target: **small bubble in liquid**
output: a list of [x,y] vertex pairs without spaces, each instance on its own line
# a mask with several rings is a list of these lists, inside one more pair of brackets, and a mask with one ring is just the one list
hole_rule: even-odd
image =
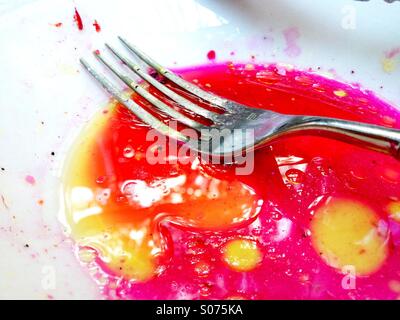
[[201,241],[197,241],[195,240],[193,241],[189,241],[187,245],[186,253],[192,255],[200,255],[206,252],[206,249],[204,245]]
[[176,281],[172,281],[171,284],[171,289],[173,290],[177,290],[178,288],[179,287],[177,282]]
[[316,83],[312,85],[313,89],[316,91],[320,92],[324,92],[326,91],[324,87],[323,87],[319,84]]
[[105,176],[100,176],[96,179],[96,183],[99,184],[103,184],[105,182],[106,178]]
[[289,169],[285,174],[289,182],[293,184],[298,184],[302,182],[304,174],[303,172],[297,169]]
[[133,149],[130,145],[129,145],[125,147],[123,151],[123,156],[126,158],[132,158],[135,154],[134,150]]
[[108,278],[103,274],[99,273],[94,276],[96,280],[96,281],[98,284],[103,286],[107,284],[108,282]]
[[208,283],[205,283],[201,285],[200,291],[200,295],[204,297],[205,296],[209,296],[211,293],[212,284]]
[[282,219],[283,217],[282,213],[281,213],[277,211],[273,212],[271,216],[273,220],[278,221]]
[[301,283],[305,283],[309,281],[310,280],[310,276],[307,274],[301,274],[299,277],[299,279]]
[[210,272],[210,266],[207,262],[203,261],[199,261],[195,266],[194,269],[195,273],[199,276],[207,276]]
[[94,249],[84,247],[79,249],[78,254],[80,261],[84,263],[89,263],[95,260],[96,256],[96,253]]

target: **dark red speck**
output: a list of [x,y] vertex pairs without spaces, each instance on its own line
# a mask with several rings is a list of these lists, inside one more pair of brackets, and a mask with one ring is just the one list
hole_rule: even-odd
[[76,23],[79,30],[83,30],[83,23],[80,15],[76,8],[75,7],[75,12],[74,19]]
[[214,50],[210,50],[207,54],[207,58],[210,60],[215,60],[216,58],[216,52]]
[[62,25],[62,23],[60,22],[54,24],[55,27],[60,28]]
[[97,49],[93,52],[97,55],[100,55],[100,50]]
[[93,24],[93,25],[95,28],[96,32],[100,32],[101,31],[101,27],[97,21],[96,19]]

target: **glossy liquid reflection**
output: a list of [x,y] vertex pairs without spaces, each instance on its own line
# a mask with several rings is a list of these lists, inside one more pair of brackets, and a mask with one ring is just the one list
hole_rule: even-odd
[[[221,299],[236,297],[249,299],[284,298],[296,299],[319,298],[395,298],[399,294],[392,290],[394,281],[398,281],[400,230],[397,218],[396,203],[400,201],[399,180],[400,164],[390,157],[354,146],[320,137],[301,136],[282,139],[255,153],[255,170],[249,176],[235,176],[233,166],[208,166],[195,161],[189,164],[171,163],[151,165],[146,161],[146,150],[154,142],[146,140],[147,127],[138,122],[126,109],[118,105],[108,107],[106,112],[100,113],[81,136],[68,161],[65,178],[66,217],[69,230],[80,251],[79,258],[85,263],[107,297],[142,299],[214,298]],[[368,92],[310,74],[279,66],[246,66],[229,64],[181,71],[182,76],[220,95],[252,106],[271,109],[282,113],[320,115],[363,121],[399,128],[397,111]],[[357,289],[349,291],[341,287],[342,276],[341,269],[344,264],[354,264],[358,272]],[[337,206],[330,206],[328,199],[341,199]]]

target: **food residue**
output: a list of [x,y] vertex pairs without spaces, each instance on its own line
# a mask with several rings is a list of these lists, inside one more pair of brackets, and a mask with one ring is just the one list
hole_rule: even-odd
[[36,183],[36,179],[31,175],[27,175],[25,178],[25,180],[28,184],[33,185]]
[[209,52],[208,50],[207,56],[208,60],[211,60],[212,61],[216,59],[216,54],[215,50],[210,50]]
[[101,31],[101,27],[99,23],[98,23],[96,19],[93,24],[93,25],[95,28],[96,32],[100,32]]
[[77,9],[78,8],[73,9],[75,10],[74,17],[74,21],[75,21],[77,26],[79,30],[83,30],[83,28],[84,28],[82,19]]
[[[303,135],[280,138],[254,153],[254,165],[249,175],[239,176],[235,174],[236,165],[210,165],[197,158],[188,161],[176,151],[146,138],[150,130],[120,103],[112,102],[104,113],[102,108],[81,134],[66,163],[64,181],[65,219],[70,236],[74,240],[79,259],[93,278],[106,298],[140,299],[394,299],[398,297],[395,281],[399,281],[400,251],[400,188],[400,162],[389,156],[319,135]],[[299,71],[288,65],[263,65],[253,62],[245,64],[213,64],[176,71],[184,78],[219,95],[246,105],[288,114],[315,115],[359,121],[400,128],[400,116],[397,110],[368,91],[311,73]],[[356,287],[350,290],[342,285],[347,270],[354,270]],[[148,151],[162,152],[161,163],[152,164],[148,157]],[[288,37],[290,44],[298,38],[296,31],[290,31]],[[152,93],[171,104],[154,89],[148,88]],[[132,99],[147,107],[134,93]],[[211,60],[215,59],[215,52],[210,54]]]

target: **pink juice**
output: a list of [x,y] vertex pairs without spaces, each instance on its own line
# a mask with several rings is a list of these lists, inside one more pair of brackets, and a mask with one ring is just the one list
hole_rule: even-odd
[[[107,298],[132,299],[397,299],[400,295],[400,162],[386,155],[327,138],[308,135],[281,138],[255,152],[253,173],[242,176],[235,174],[235,166],[203,164],[196,160],[186,164],[180,163],[149,164],[145,154],[155,141],[145,141],[149,128],[138,121],[136,117],[120,104],[112,104],[97,116],[84,132],[72,152],[65,171],[65,199],[68,230],[76,245],[78,258],[99,285],[99,289]],[[268,109],[283,113],[328,116],[399,128],[399,114],[397,110],[368,91],[309,73],[278,66],[239,65],[227,64],[179,70],[181,76],[216,94],[253,107]],[[149,105],[133,94],[132,98],[149,111]],[[176,158],[176,154],[168,153],[168,159]],[[153,93],[162,98],[160,93],[153,89]]]

